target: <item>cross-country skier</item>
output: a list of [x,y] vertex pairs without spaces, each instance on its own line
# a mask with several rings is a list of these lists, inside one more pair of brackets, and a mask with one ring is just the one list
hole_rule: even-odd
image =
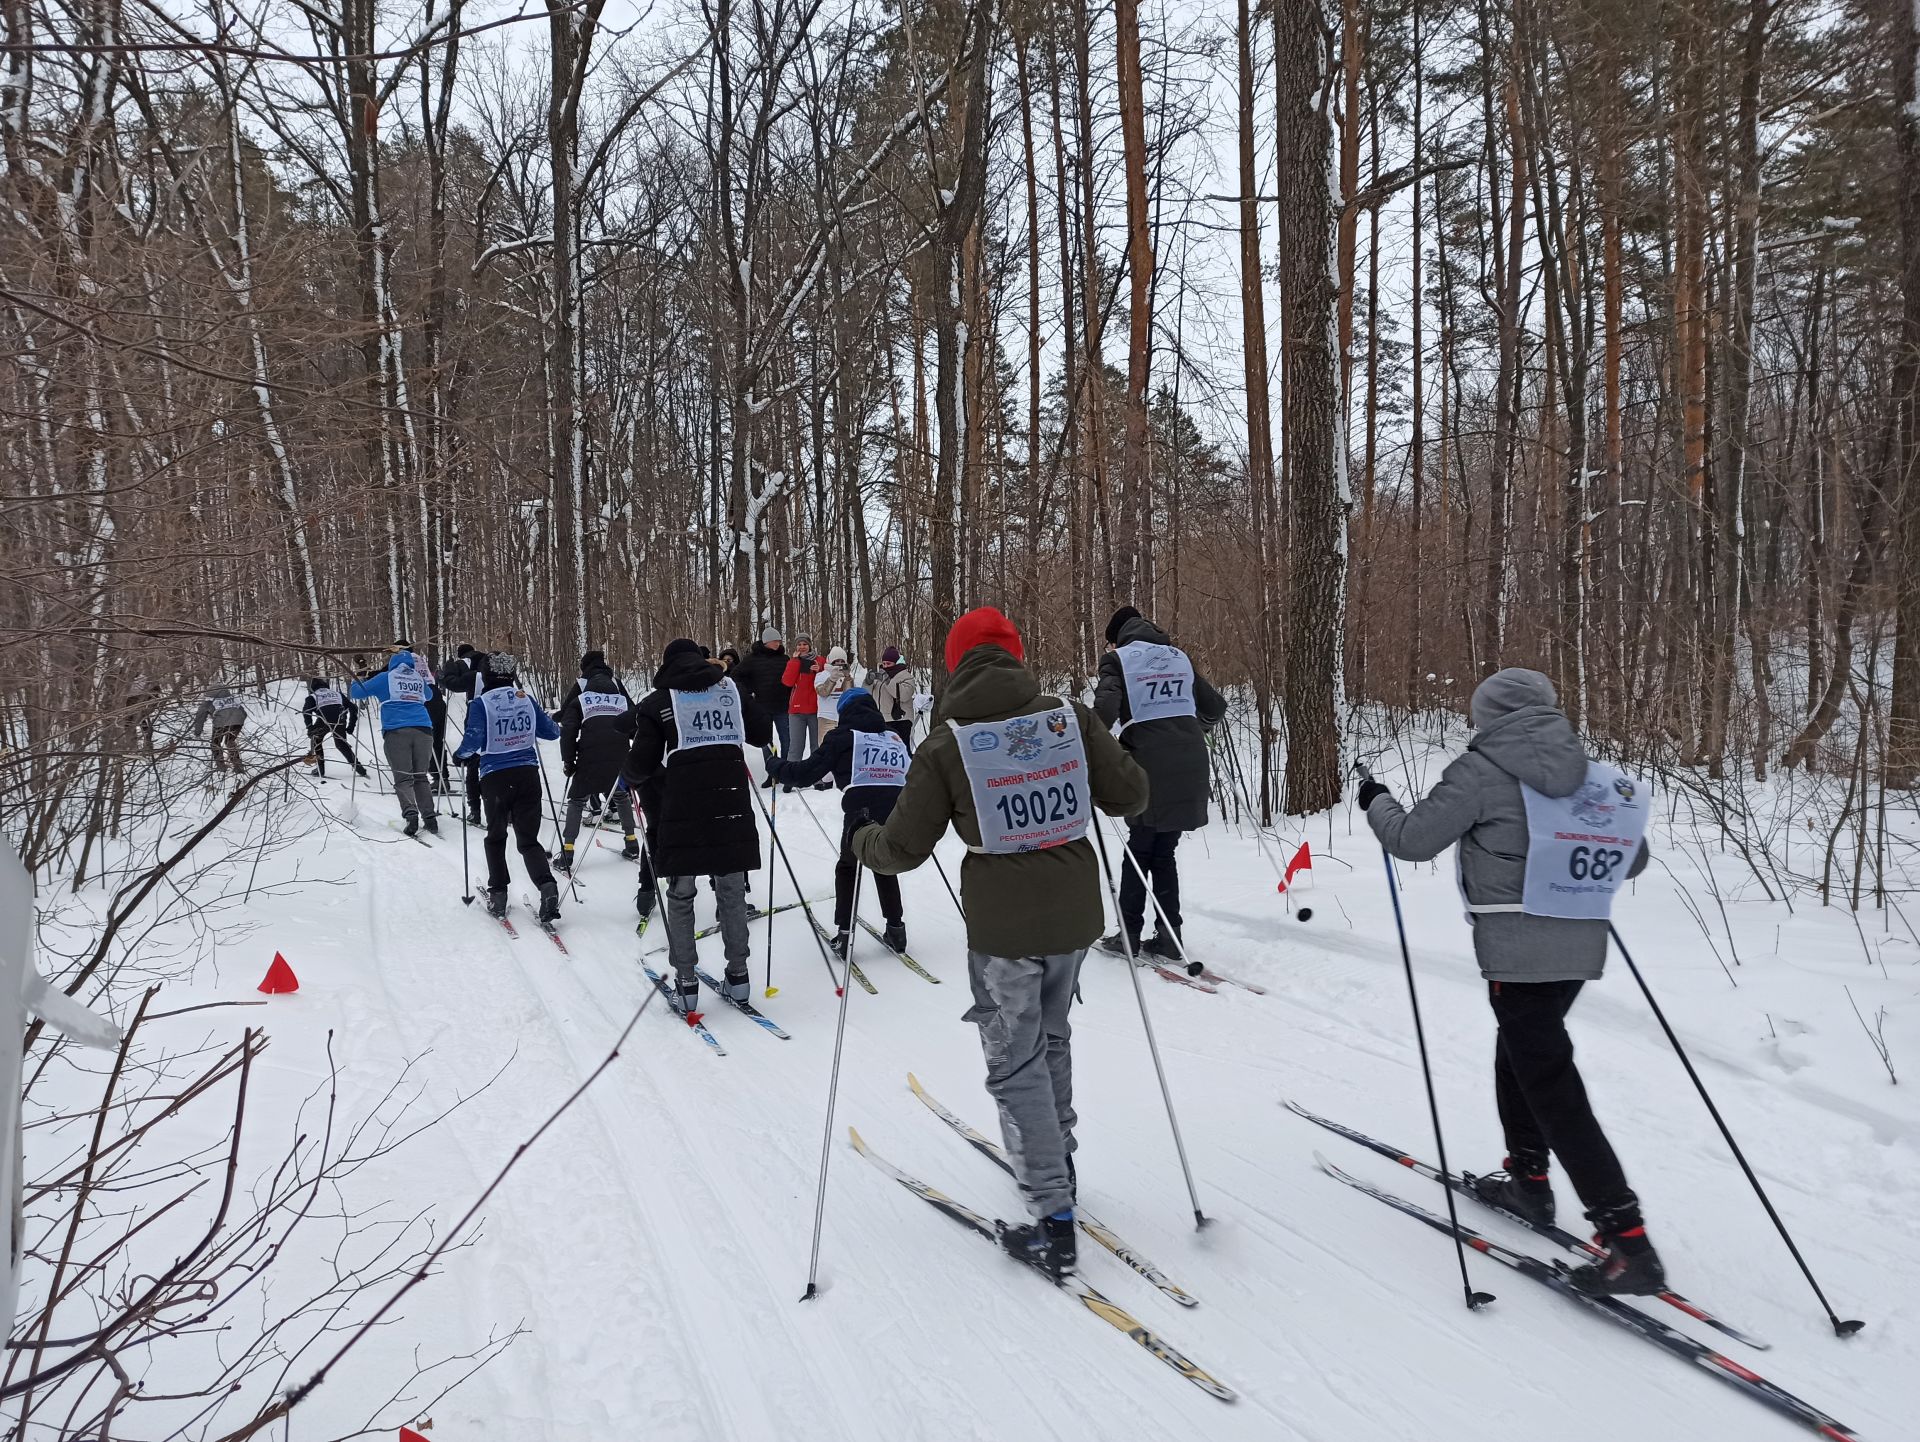
[[[782,679],[788,662],[780,629],[769,623],[733,674],[733,678],[742,691],[752,697],[761,709],[770,717],[775,728],[780,753],[783,757],[793,755],[790,744],[789,710],[791,691]],[[776,783],[770,774],[761,784],[770,787]]]
[[[870,694],[863,687],[845,691],[839,699],[839,722],[810,757],[798,762],[768,761],[769,774],[792,786],[809,786],[830,775],[843,789],[843,829],[835,876],[835,949],[844,960],[850,945],[857,863],[850,846],[853,833],[868,820],[883,822],[891,815],[907,776],[910,758],[904,741],[888,726]],[[883,942],[897,952],[904,952],[907,944],[900,887],[895,875],[875,873],[875,885],[885,923]]]
[[379,713],[384,748],[408,835],[413,835],[424,825],[429,833],[438,835],[437,814],[432,782],[432,723],[426,704],[435,689],[429,673],[406,640],[397,640],[384,672],[350,684],[349,697],[355,700],[375,699],[382,703]]
[[508,906],[507,833],[510,826],[529,881],[539,889],[538,920],[549,924],[560,917],[558,889],[540,833],[543,789],[539,772],[538,741],[559,739],[560,729],[531,696],[518,686],[516,658],[497,652],[489,657],[485,691],[470,705],[456,760],[477,759],[487,828],[483,847],[487,864],[486,905],[491,916],[504,916]]
[[[436,678],[437,687],[449,697],[457,694],[465,697],[470,707],[475,697],[484,691],[488,656],[463,642],[457,649],[455,657],[444,664]],[[467,825],[480,824],[480,774],[477,758],[468,761],[465,768],[465,800]]]
[[712,877],[726,962],[725,987],[728,997],[744,1002],[750,995],[747,874],[760,866],[753,782],[744,760],[743,746],[765,747],[772,738],[772,724],[756,703],[701,654],[699,643],[683,638],[668,643],[651,692],[640,701],[634,739],[623,773],[638,794],[645,816],[647,848],[655,871],[666,880],[666,916],[669,956],[675,973],[667,999],[682,1016],[699,1007],[693,908],[700,876]]
[[936,725],[918,750],[896,807],[885,825],[863,825],[851,841],[856,857],[877,874],[897,874],[923,864],[951,823],[969,850],[960,874],[974,1005],[965,1016],[979,1026],[990,1092],[1032,1222],[1006,1229],[1002,1237],[1010,1253],[1058,1274],[1075,1267],[1072,1073],[1069,1013],[1081,960],[1102,929],[1100,862],[1086,835],[1093,806],[1120,817],[1138,813],[1148,802],[1148,778],[1085,706],[1044,693],[1024,664],[1022,638],[1007,617],[989,606],[962,615],[949,634],[944,655],[950,675]]
[[1646,1234],[1639,1202],[1592,1110],[1564,1021],[1585,982],[1600,978],[1607,953],[1609,908],[1614,889],[1646,867],[1646,787],[1587,755],[1544,674],[1508,667],[1483,680],[1470,700],[1474,737],[1429,794],[1408,811],[1371,777],[1362,784],[1357,798],[1385,850],[1411,863],[1429,860],[1457,842],[1459,879],[1496,1022],[1495,1091],[1507,1149],[1505,1170],[1475,1181],[1481,1199],[1545,1224],[1555,1217],[1548,1154],[1559,1156],[1605,1251],[1602,1257],[1573,1271],[1573,1284],[1590,1293],[1650,1294],[1665,1288],[1664,1269]]
[[357,709],[341,690],[325,678],[315,677],[309,680],[309,692],[303,703],[302,713],[309,740],[310,758],[317,766],[317,773],[323,780],[326,775],[325,742],[331,737],[336,748],[360,778],[368,775],[347,738],[357,719]]
[[[597,812],[610,792],[624,833],[624,856],[631,860],[640,857],[631,797],[624,788],[616,789],[621,767],[630,749],[636,725],[631,696],[596,651],[583,658],[583,675],[559,714],[560,754],[564,774],[570,779],[561,853],[555,863],[561,871],[571,871],[584,811],[590,803]],[[652,896],[652,877],[642,875],[642,890]]]
[[203,734],[210,719],[212,724],[211,751],[214,770],[219,773],[230,769],[237,774],[244,768],[239,747],[239,736],[248,716],[244,704],[225,684],[215,684],[210,688],[196,712],[192,724],[192,734],[197,739]]
[[[1147,809],[1130,820],[1127,845],[1132,861],[1122,860],[1119,890],[1120,919],[1124,931],[1104,940],[1103,947],[1115,953],[1177,958],[1182,920],[1176,850],[1182,833],[1204,827],[1208,815],[1209,761],[1203,736],[1225,716],[1225,701],[1167,636],[1130,605],[1117,611],[1105,630],[1110,648],[1100,661],[1093,708],[1103,722],[1116,730],[1121,744],[1149,775],[1151,794]],[[1142,875],[1151,880],[1160,921],[1153,936],[1142,944],[1148,890]]]

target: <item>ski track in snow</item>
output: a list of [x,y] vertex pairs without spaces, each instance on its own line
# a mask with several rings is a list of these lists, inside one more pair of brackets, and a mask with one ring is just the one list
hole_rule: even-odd
[[[823,1439],[950,1442],[1179,1437],[1448,1442],[1508,1433],[1584,1442],[1636,1437],[1766,1442],[1804,1434],[1791,1423],[1519,1277],[1473,1263],[1498,1305],[1468,1314],[1445,1239],[1318,1174],[1312,1151],[1434,1207],[1440,1190],[1286,1113],[1288,1096],[1421,1156],[1434,1152],[1380,858],[1357,817],[1353,833],[1316,850],[1312,923],[1288,921],[1253,838],[1219,822],[1183,850],[1190,945],[1271,992],[1196,993],[1142,976],[1209,1227],[1195,1232],[1130,984],[1119,962],[1091,954],[1075,1019],[1081,1179],[1090,1208],[1200,1301],[1180,1308],[1090,1241],[1081,1250],[1087,1280],[1241,1395],[1224,1406],[872,1169],[844,1143],[851,1124],[896,1164],[989,1216],[1019,1213],[1014,1184],[948,1132],[905,1087],[909,1069],[963,1119],[996,1133],[968,1005],[963,930],[933,869],[902,878],[914,954],[947,983],[930,987],[861,934],[855,952],[880,992],[851,994],[816,1301],[802,1305],[836,1008],[802,912],[775,918],[775,999],[755,1001],[795,1039],[783,1043],[709,997],[708,1021],[729,1053],[717,1058],[654,1000],[617,1060],[493,1196],[471,1247],[454,1253],[368,1349],[375,1368],[524,1323],[529,1332],[434,1411],[437,1442],[474,1438]],[[1860,1338],[1836,1342],[1616,957],[1571,1021],[1594,1101],[1639,1190],[1676,1287],[1775,1344],[1755,1354],[1646,1304],[1880,1442],[1905,1442],[1920,1411],[1914,1277],[1920,1274],[1920,1118],[1909,1089],[1888,1087],[1839,990],[1888,1008],[1896,1066],[1920,1055],[1913,948],[1889,948],[1888,979],[1865,964],[1845,914],[1729,902],[1745,965],[1730,988],[1667,879],[1650,873],[1618,910],[1623,933],[1837,1307],[1869,1322]],[[647,991],[632,930],[633,865],[590,848],[578,904],[563,895],[562,956],[517,906],[518,942],[461,901],[458,825],[422,848],[383,831],[392,797],[368,786],[349,830],[322,804],[279,869],[351,868],[351,888],[256,897],[247,963],[225,956],[210,997],[250,986],[253,953],[287,952],[304,990],[259,1012],[275,1038],[257,1106],[287,1111],[324,1075],[324,1034],[333,1026],[345,1108],[372,1100],[410,1056],[432,1107],[494,1083],[349,1188],[350,1198],[454,1218],[566,1093],[596,1067]],[[1446,866],[1399,868],[1452,1164],[1469,1170],[1499,1163],[1490,1079],[1492,1024]],[[781,797],[779,836],[810,898],[831,895],[832,844],[793,810],[805,806],[837,837],[837,796]],[[329,1383],[307,1407],[306,1436],[360,1420],[349,1384]],[[1548,1256],[1541,1240],[1463,1202],[1464,1222]],[[753,896],[790,898],[786,868],[768,851]],[[754,989],[765,986],[767,922],[752,925]],[[1561,1221],[1578,1229],[1578,1204],[1562,1181]],[[941,857],[957,885],[960,851],[949,838]],[[511,849],[512,896],[530,891]]]

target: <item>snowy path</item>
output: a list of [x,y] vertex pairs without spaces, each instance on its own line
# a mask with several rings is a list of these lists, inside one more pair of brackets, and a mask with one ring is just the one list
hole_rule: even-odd
[[[963,933],[938,875],[904,878],[913,951],[944,983],[929,986],[863,938],[858,952],[880,995],[852,994],[818,1301],[801,1306],[836,1002],[800,912],[774,921],[776,998],[758,1003],[794,1036],[784,1043],[716,1004],[708,1021],[729,1052],[717,1058],[654,1004],[618,1062],[497,1193],[477,1243],[410,1300],[388,1346],[470,1347],[496,1324],[529,1332],[436,1412],[434,1437],[750,1439],[1407,1438],[1788,1438],[1793,1425],[1516,1276],[1478,1267],[1498,1306],[1468,1315],[1444,1240],[1316,1172],[1311,1151],[1434,1206],[1438,1191],[1286,1113],[1286,1097],[1425,1155],[1433,1151],[1379,858],[1364,832],[1328,841],[1320,822],[1312,923],[1288,921],[1250,836],[1218,824],[1183,847],[1191,945],[1272,993],[1204,995],[1143,976],[1210,1227],[1195,1233],[1128,980],[1110,958],[1090,958],[1075,1024],[1082,1188],[1095,1212],[1201,1300],[1181,1309],[1096,1246],[1083,1249],[1087,1279],[1241,1394],[1232,1406],[1212,1400],[867,1166],[843,1142],[849,1123],[895,1163],[988,1215],[1016,1212],[1013,1184],[949,1133],[907,1090],[908,1070],[968,1122],[995,1131],[967,1006]],[[1920,1275],[1920,1108],[1879,1070],[1839,991],[1912,1015],[1917,948],[1888,945],[1889,979],[1865,965],[1845,914],[1731,906],[1746,965],[1731,988],[1666,878],[1653,877],[1623,907],[1622,929],[1838,1306],[1870,1324],[1852,1343],[1835,1341],[1721,1145],[1623,968],[1614,965],[1573,1017],[1584,1068],[1679,1288],[1774,1342],[1771,1353],[1732,1353],[1873,1439],[1910,1438],[1920,1407],[1914,1278]],[[379,1174],[398,1207],[455,1215],[553,1105],[598,1063],[644,994],[632,928],[633,866],[602,847],[582,852],[582,903],[566,902],[564,957],[522,915],[518,942],[460,901],[459,828],[422,849],[384,828],[389,798],[361,794],[356,834],[318,825],[296,851],[353,876],[351,887],[259,900],[260,937],[299,969],[304,990],[265,1011],[290,1098],[322,1074],[328,1026],[351,1094],[372,1095],[412,1056],[435,1104],[480,1092]],[[1492,1029],[1447,870],[1402,869],[1451,1153],[1467,1168],[1498,1161],[1488,1060]],[[837,831],[837,797],[782,797],[780,832],[810,897],[831,894],[831,850],[797,804]],[[351,1417],[356,1399],[321,1395],[312,1407],[326,1421]],[[760,871],[755,897],[790,895],[784,870]],[[764,983],[766,921],[753,927],[756,993]],[[1488,1215],[1473,1218],[1490,1236],[1532,1242]],[[1894,1054],[1920,1055],[1910,1023]]]

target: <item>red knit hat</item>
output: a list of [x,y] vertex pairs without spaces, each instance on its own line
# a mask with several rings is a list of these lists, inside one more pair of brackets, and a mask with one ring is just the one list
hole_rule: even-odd
[[1024,647],[1017,628],[995,607],[980,607],[963,615],[953,625],[946,640],[945,657],[947,671],[953,672],[968,652],[981,645],[994,645],[1007,651],[1017,660],[1024,660]]

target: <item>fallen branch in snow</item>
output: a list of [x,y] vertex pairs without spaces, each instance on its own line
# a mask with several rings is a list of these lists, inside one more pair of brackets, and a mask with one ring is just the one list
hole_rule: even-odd
[[1890,1059],[1890,1048],[1884,1037],[1884,1025],[1887,1013],[1885,1006],[1877,1008],[1873,1026],[1869,1026],[1852,995],[1850,987],[1843,987],[1856,1017],[1887,1071],[1892,1084],[1897,1085],[1898,1079]]

